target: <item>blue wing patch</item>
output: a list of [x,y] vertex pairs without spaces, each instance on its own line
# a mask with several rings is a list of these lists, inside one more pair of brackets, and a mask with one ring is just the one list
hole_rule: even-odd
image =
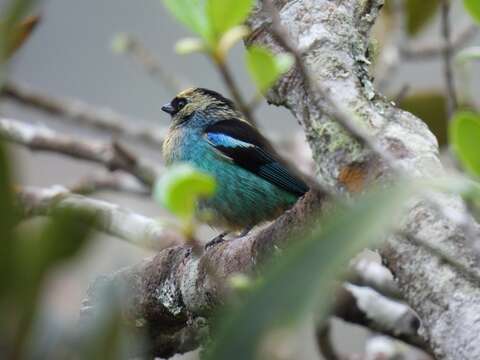
[[206,138],[210,144],[236,164],[279,187],[295,195],[300,196],[308,191],[308,187],[302,180],[295,176],[291,172],[267,141],[256,129],[244,121],[236,119],[229,119],[215,123],[207,128],[205,134]]

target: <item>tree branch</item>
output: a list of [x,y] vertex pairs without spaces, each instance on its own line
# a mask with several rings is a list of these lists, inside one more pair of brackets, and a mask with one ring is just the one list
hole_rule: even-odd
[[148,187],[152,186],[159,172],[155,166],[137,157],[118,143],[104,143],[82,140],[57,133],[44,127],[38,127],[10,119],[0,118],[0,137],[8,141],[25,146],[34,151],[43,151],[52,152],[68,156],[101,164],[111,171],[116,170],[122,170],[131,174]]
[[[267,227],[250,233],[244,237],[223,242],[209,247],[199,257],[187,246],[178,246],[161,251],[152,259],[102,278],[94,283],[88,291],[88,297],[85,301],[81,316],[87,319],[101,309],[99,294],[103,294],[105,287],[115,285],[125,292],[126,302],[122,310],[126,326],[138,323],[140,318],[144,330],[147,330],[152,347],[151,354],[162,357],[167,357],[196,348],[199,344],[198,332],[191,329],[191,324],[196,320],[210,315],[213,310],[225,300],[225,292],[217,285],[219,280],[225,282],[232,275],[240,273],[253,273],[276,252],[284,246],[293,233],[304,229],[309,219],[318,211],[325,211],[329,206],[328,196],[319,193],[309,192],[291,209]],[[209,270],[215,268],[215,277]],[[185,347],[185,342],[191,346]],[[186,339],[185,334],[191,335]]]
[[46,189],[27,187],[17,190],[17,201],[20,207],[22,217],[43,216],[48,216],[62,208],[68,208],[81,209],[95,213],[96,225],[98,230],[126,241],[135,245],[156,250],[158,251],[172,246],[182,244],[185,242],[183,237],[177,232],[172,229],[172,225],[161,225],[159,222],[135,213],[131,211],[105,201],[88,198],[70,193],[66,188],[59,186]]
[[458,106],[458,102],[453,71],[453,66],[452,61],[453,55],[451,40],[450,12],[451,6],[450,0],[442,0],[441,3],[442,34],[445,45],[443,55],[444,70],[446,86],[447,102],[447,112],[449,120],[451,119]]
[[70,122],[74,124],[108,132],[109,134],[118,136],[124,139],[134,140],[152,146],[158,150],[162,147],[164,132],[157,127],[148,128],[144,128],[138,125],[143,121],[126,117],[108,108],[96,108],[83,102],[76,100],[57,98],[34,89],[11,82],[7,82],[3,87],[0,94],[3,98],[8,99],[29,107],[43,111],[56,117]]
[[150,196],[150,190],[133,177],[123,173],[100,172],[84,177],[74,184],[68,187],[70,192],[82,195],[88,195],[100,191],[107,190],[126,193],[143,196]]
[[347,283],[338,291],[333,311],[333,315],[347,322],[363,326],[371,330],[388,336],[401,341],[430,353],[428,344],[419,336],[418,332],[420,325],[420,321],[415,313],[406,305],[402,303],[385,297],[373,290],[367,287],[358,286]]
[[[313,82],[322,84],[330,98],[316,99],[306,95],[309,91],[298,72],[284,77],[267,95],[270,102],[288,107],[304,126],[317,166],[319,178],[333,188],[353,191],[372,181],[389,181],[391,173],[368,148],[355,142],[336,124],[337,114],[331,111],[331,97],[338,104],[343,104],[354,117],[348,117],[375,139],[377,144],[392,154],[394,166],[416,177],[430,178],[444,173],[438,157],[437,142],[424,123],[412,115],[393,106],[373,91],[367,63],[365,59],[368,47],[368,35],[382,1],[361,2],[350,0],[340,2],[303,0],[299,1],[276,1],[280,9],[279,19],[290,39],[301,49],[301,57]],[[438,260],[436,256],[402,236],[397,235],[389,238],[386,248],[382,252],[390,268],[399,281],[401,293],[423,321],[421,334],[427,338],[437,358],[458,358],[473,359],[480,358],[480,346],[475,336],[480,332],[480,289],[455,267]],[[401,222],[409,234],[435,241],[439,248],[465,263],[470,268],[479,263],[471,245],[475,237],[468,238],[461,225],[443,215],[452,212],[471,220],[459,198],[435,194],[443,209],[442,214],[428,202],[419,201],[411,206],[409,213]],[[279,46],[271,32],[268,13],[259,8],[251,19],[251,26],[255,35],[253,42],[265,45],[278,52]],[[477,237],[479,228],[475,225]]]
[[470,24],[453,37],[453,39],[449,45],[444,42],[437,44],[425,44],[405,46],[401,47],[401,56],[406,60],[427,60],[441,56],[445,52],[447,47],[450,47],[451,52],[456,52],[467,44],[478,34],[479,28],[474,24]]

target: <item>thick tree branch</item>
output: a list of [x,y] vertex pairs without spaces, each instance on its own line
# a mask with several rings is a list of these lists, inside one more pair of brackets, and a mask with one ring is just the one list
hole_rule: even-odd
[[[349,118],[376,140],[379,145],[394,156],[394,166],[414,176],[428,178],[444,174],[439,159],[436,139],[419,119],[395,107],[374,92],[365,59],[368,47],[368,34],[382,1],[361,2],[350,0],[340,2],[304,0],[295,2],[275,1],[280,10],[280,20],[289,37],[298,47],[313,82],[320,83],[337,104],[343,104],[353,116]],[[392,236],[383,252],[394,275],[398,278],[402,294],[423,321],[422,331],[437,357],[453,359],[480,359],[480,345],[475,337],[480,331],[480,289],[453,266],[442,262],[433,254],[402,236]],[[317,99],[310,97],[299,72],[293,72],[283,78],[268,95],[270,101],[288,107],[304,126],[318,169],[318,177],[325,183],[337,189],[354,191],[370,181],[388,180],[390,173],[367,148],[355,142],[336,122],[336,113],[331,111],[330,99],[320,99],[320,108]],[[409,234],[434,241],[441,248],[470,267],[476,267],[477,256],[470,249],[474,238],[467,238],[461,226],[443,216],[427,202],[419,201],[411,207],[409,215],[401,222]],[[259,8],[250,21],[256,36],[252,41],[279,51],[279,47],[269,30],[268,13]],[[451,212],[470,218],[459,198],[435,195],[446,213]]]
[[124,139],[134,140],[155,147],[158,151],[162,147],[164,131],[158,129],[159,127],[146,128],[138,125],[139,120],[126,117],[108,108],[97,108],[81,101],[69,99],[57,98],[26,86],[22,86],[13,82],[9,82],[4,85],[0,93],[1,97],[14,101],[26,106],[43,111],[54,116],[63,121],[69,121],[75,125],[93,128],[97,130],[105,131],[112,135],[118,136]]
[[71,208],[89,211],[95,214],[96,224],[98,230],[119,238],[141,247],[157,250],[161,250],[176,245],[182,244],[186,241],[179,233],[173,230],[171,225],[161,225],[159,222],[135,213],[131,211],[105,201],[88,198],[70,193],[67,189],[60,186],[50,188],[46,189],[27,187],[17,190],[17,200],[23,217],[42,216],[47,216],[63,208]]
[[159,172],[156,166],[142,159],[138,158],[116,142],[106,143],[82,140],[58,133],[44,127],[33,126],[16,120],[0,118],[0,137],[8,141],[25,146],[34,151],[43,151],[52,152],[68,156],[101,164],[111,171],[116,170],[121,170],[129,173],[148,186],[152,186]]
[[[244,237],[226,241],[210,247],[200,256],[196,256],[188,246],[177,246],[162,251],[152,259],[105,277],[93,284],[88,293],[88,297],[85,301],[81,317],[89,318],[99,311],[99,294],[103,293],[104,288],[113,285],[125,292],[126,302],[122,311],[126,324],[135,324],[141,318],[143,327],[147,332],[153,348],[149,350],[156,356],[167,357],[196,348],[199,344],[198,332],[191,328],[192,324],[198,324],[195,320],[209,315],[225,298],[225,293],[217,285],[219,280],[225,280],[233,274],[254,272],[279,249],[283,247],[292,234],[305,228],[308,220],[317,211],[324,211],[323,206],[330,207],[325,194],[309,192],[295,206],[267,227],[251,233]],[[215,268],[215,279],[211,275],[211,267]]]

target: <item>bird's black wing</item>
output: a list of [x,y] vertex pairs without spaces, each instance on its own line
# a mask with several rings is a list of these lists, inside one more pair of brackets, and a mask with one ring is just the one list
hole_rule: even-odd
[[281,159],[276,153],[269,143],[256,129],[246,122],[235,118],[220,121],[207,127],[205,131],[205,135],[208,142],[224,155],[230,159],[236,164],[283,189],[293,194],[300,196],[308,191],[308,186],[300,179],[292,173]]

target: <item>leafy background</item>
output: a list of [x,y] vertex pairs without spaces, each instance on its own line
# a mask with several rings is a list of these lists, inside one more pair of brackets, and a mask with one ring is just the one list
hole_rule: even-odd
[[[110,50],[110,43],[117,32],[128,32],[136,35],[152,50],[166,68],[179,72],[194,84],[226,92],[218,76],[207,59],[203,55],[178,56],[173,51],[175,41],[190,34],[167,14],[160,1],[154,0],[138,3],[127,0],[50,0],[44,2],[43,20],[27,44],[16,56],[11,73],[12,78],[56,95],[78,97],[97,105],[107,105],[149,124],[168,125],[168,119],[160,110],[160,106],[171,98],[172,94],[167,91],[129,59],[115,55]],[[63,266],[50,277],[43,299],[45,318],[59,326],[76,320],[81,301],[89,282],[99,274],[111,271],[141,259],[149,253],[100,235],[84,250],[76,263]],[[78,164],[54,155],[28,154],[25,150],[14,148],[17,177],[27,184],[46,186],[56,182],[73,183],[82,175],[87,175],[93,168],[87,164]],[[444,88],[440,62],[433,61],[412,65],[407,63],[395,77],[395,87],[400,88],[406,81],[415,89],[427,90],[434,88]],[[272,135],[297,129],[297,125],[287,112],[264,104],[260,109],[257,117],[265,133]],[[158,216],[162,212],[150,201],[116,194],[102,193],[104,197],[150,216]],[[60,126],[58,122],[52,122],[38,114],[5,103],[1,110],[7,115],[36,122],[44,121],[53,127],[70,132],[81,132],[90,135],[87,131]],[[253,94],[254,88],[244,67],[242,46],[237,46],[228,57],[245,94]],[[307,325],[297,336],[305,338],[298,350],[299,358],[307,358],[316,353],[312,332]],[[345,328],[338,326],[335,332],[343,334],[342,345],[359,350],[362,339],[353,329],[345,336]],[[460,29],[467,20],[460,8],[454,8],[455,30]],[[435,38],[438,27],[419,35],[419,42]],[[475,92],[480,92],[480,71],[475,71],[472,83],[477,85]],[[152,153],[138,145],[138,150],[155,159],[160,159],[160,153]],[[203,229],[204,234],[209,234],[209,229]],[[480,46],[480,37],[474,42]]]

